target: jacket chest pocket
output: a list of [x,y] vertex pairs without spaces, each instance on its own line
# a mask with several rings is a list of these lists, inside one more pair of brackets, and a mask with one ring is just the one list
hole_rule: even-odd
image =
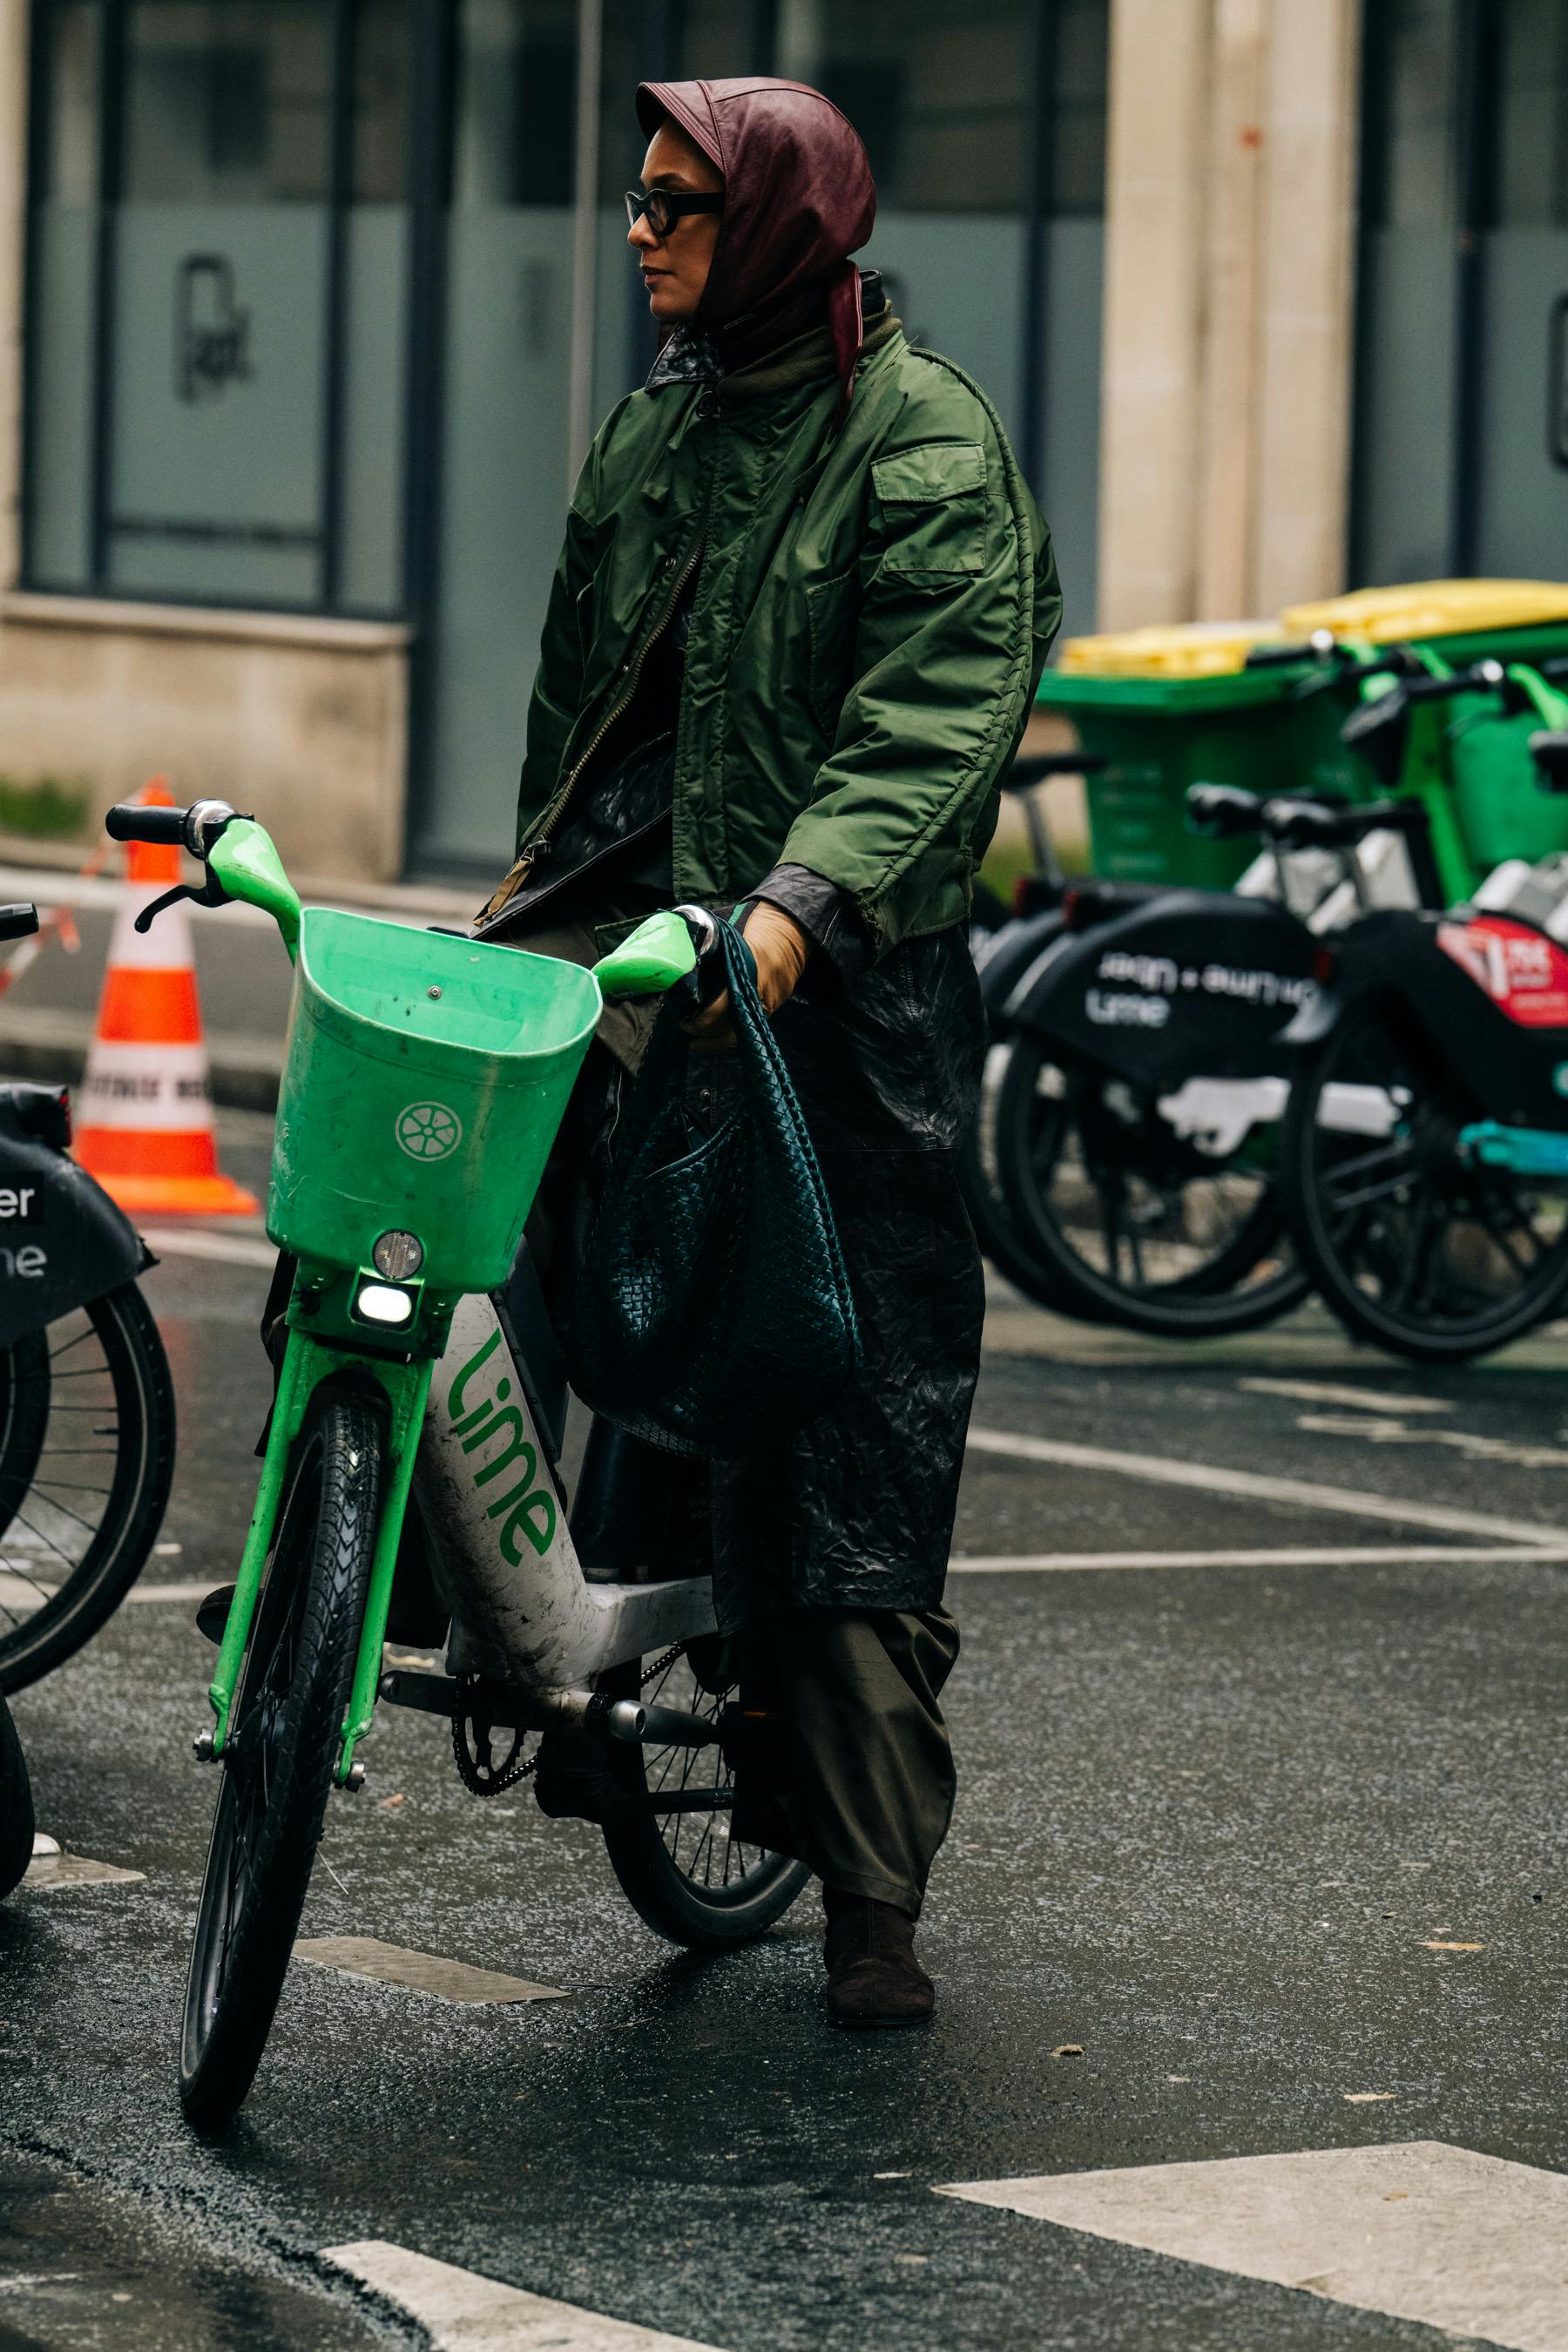
[[809,642],[808,699],[814,715],[829,741],[835,736],[843,704],[852,683],[858,598],[858,567],[852,565],[844,571],[814,583],[806,590]]
[[872,484],[887,541],[881,565],[883,572],[937,579],[980,572],[984,564],[986,518],[986,462],[982,444],[931,443],[875,460],[871,467]]

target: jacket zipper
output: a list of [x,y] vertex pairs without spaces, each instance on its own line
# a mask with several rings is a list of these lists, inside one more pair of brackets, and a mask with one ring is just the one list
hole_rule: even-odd
[[628,682],[625,693],[602,720],[587,746],[546,807],[534,835],[523,845],[507,879],[506,896],[488,920],[496,922],[526,882],[532,866],[550,846],[551,837],[581,776],[612,727],[634,701],[647,655],[672,618],[689,578],[699,563],[705,546],[708,509],[705,500],[702,523],[686,562],[681,566],[663,611],[627,667]]

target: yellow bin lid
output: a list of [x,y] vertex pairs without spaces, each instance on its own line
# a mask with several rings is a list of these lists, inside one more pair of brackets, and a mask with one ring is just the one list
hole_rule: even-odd
[[1283,627],[1290,636],[1305,636],[1316,630],[1381,643],[1513,628],[1568,620],[1568,584],[1546,582],[1479,579],[1454,579],[1366,589],[1331,599],[1290,607],[1280,615]]
[[1280,624],[1265,620],[1152,625],[1120,633],[1075,637],[1063,643],[1058,663],[1060,672],[1102,676],[1192,677],[1237,672],[1243,668],[1247,652],[1261,642],[1280,640]]

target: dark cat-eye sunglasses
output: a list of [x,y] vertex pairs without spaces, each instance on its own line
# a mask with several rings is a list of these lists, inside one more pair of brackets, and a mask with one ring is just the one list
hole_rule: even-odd
[[721,212],[725,201],[721,193],[684,194],[663,189],[645,193],[626,191],[625,198],[629,226],[635,227],[639,218],[645,217],[655,237],[663,241],[677,220],[687,215]]

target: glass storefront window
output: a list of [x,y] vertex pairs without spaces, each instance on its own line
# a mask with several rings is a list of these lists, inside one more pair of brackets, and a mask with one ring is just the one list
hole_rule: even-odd
[[26,468],[30,576],[41,586],[75,590],[91,583],[94,345],[97,289],[98,165],[101,77],[100,11],[95,0],[68,0],[50,9],[37,26],[43,121],[32,195],[30,270],[32,299],[28,338],[30,377]]
[[[112,58],[105,48],[106,11],[84,0],[40,0],[52,164],[35,200],[28,574],[41,583],[164,599],[387,612],[400,604],[410,20],[410,0],[121,0]],[[110,184],[89,184],[88,154],[105,157]]]
[[1457,302],[1455,229],[1458,192],[1458,0],[1385,0],[1369,17],[1363,84],[1363,159],[1355,486],[1352,497],[1352,568],[1359,582],[1413,581],[1442,574],[1449,568],[1452,517],[1447,454],[1455,429]]
[[1359,582],[1409,580],[1449,572],[1561,578],[1568,539],[1568,0],[1494,0],[1483,8],[1453,0],[1391,0],[1368,18],[1356,463],[1352,510],[1353,573]]

